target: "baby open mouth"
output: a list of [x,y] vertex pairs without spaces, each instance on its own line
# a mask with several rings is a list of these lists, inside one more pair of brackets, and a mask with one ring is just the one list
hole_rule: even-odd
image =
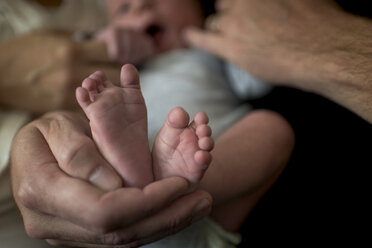
[[164,45],[164,37],[165,31],[166,31],[164,27],[158,24],[152,24],[148,26],[145,31],[146,33],[147,34],[152,37],[155,45],[157,49],[162,50]]

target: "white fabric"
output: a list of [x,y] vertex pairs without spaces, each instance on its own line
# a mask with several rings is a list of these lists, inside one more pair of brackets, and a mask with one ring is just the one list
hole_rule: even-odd
[[237,233],[231,233],[227,232],[209,218],[206,218],[196,223],[180,232],[176,234],[163,239],[157,242],[147,245],[141,247],[143,248],[208,248],[235,248],[241,241],[241,235]]
[[[0,42],[18,35],[23,34],[41,28],[67,28],[71,30],[92,30],[104,25],[106,18],[102,0],[64,0],[62,5],[59,9],[46,10],[38,4],[27,0],[0,0]],[[51,247],[44,241],[36,240],[28,238],[24,230],[21,217],[15,206],[11,191],[9,170],[8,165],[10,149],[13,137],[19,128],[28,121],[28,114],[17,111],[9,111],[0,108],[0,248],[17,248],[21,247],[36,248]]]
[[98,27],[105,25],[106,21],[106,17],[104,9],[104,2],[101,0],[64,0],[62,6],[58,8],[46,9],[35,2],[24,0],[0,0],[0,41],[41,28],[62,28],[72,30],[94,30]]
[[0,216],[12,209],[15,205],[13,200],[11,188],[10,175],[9,168],[5,169],[0,176]]
[[[213,56],[197,50],[189,50],[174,51],[156,58],[147,64],[141,71],[141,86],[148,110],[149,134],[150,143],[152,144],[155,138],[157,133],[165,121],[168,113],[171,109],[177,106],[181,106],[189,112],[191,119],[198,111],[204,111],[209,115],[210,121],[214,136],[217,137],[227,128],[250,111],[249,105],[240,105],[236,98],[232,93],[224,73],[223,64]],[[163,248],[167,247],[198,248],[235,248],[241,241],[240,235],[229,233],[225,231],[215,223],[209,219],[205,219],[174,235],[146,246],[143,248]]]
[[250,100],[255,99],[261,97],[265,95],[271,91],[272,87],[271,85],[264,81],[254,77],[245,71],[238,67],[230,63],[226,63],[226,71],[229,81],[234,92],[240,99],[245,100]]
[[18,248],[22,247],[33,248],[42,248],[51,247],[45,241],[41,240],[32,239],[28,237],[23,226],[22,218],[18,210],[15,206],[12,196],[11,191],[11,185],[10,180],[9,169],[6,169],[0,176],[0,192],[2,192],[3,197],[0,201],[0,248]]
[[10,154],[11,147],[13,138],[20,127],[26,123],[29,119],[28,114],[23,112],[17,111],[0,111],[0,220],[2,214],[7,211],[14,206],[12,198],[12,194],[10,184],[10,178],[8,166]]
[[217,137],[227,128],[250,111],[250,107],[239,103],[229,87],[224,73],[223,64],[213,56],[198,50],[187,49],[168,53],[156,58],[146,65],[140,73],[141,79],[141,86],[148,110],[149,134],[150,143],[152,144],[157,133],[164,123],[170,110],[175,107],[180,106],[186,109],[189,112],[191,120],[199,110],[206,112],[210,118],[210,124],[213,131],[213,136]]
[[0,174],[4,170],[8,163],[11,146],[12,141],[14,136],[18,130],[29,118],[28,114],[23,112],[17,111],[3,111],[2,112],[0,108]]

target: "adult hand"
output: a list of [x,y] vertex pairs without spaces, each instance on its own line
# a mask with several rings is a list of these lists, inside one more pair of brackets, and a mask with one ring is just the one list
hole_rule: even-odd
[[189,43],[218,55],[236,64],[254,75],[267,81],[281,85],[290,86],[317,93],[326,97],[353,111],[372,123],[372,85],[369,81],[372,77],[372,38],[369,31],[372,26],[372,20],[347,13],[343,10],[332,0],[232,0],[219,0],[218,5],[219,13],[208,22],[209,30],[205,31],[193,29],[187,31],[185,36]]
[[212,199],[208,193],[200,191],[185,195],[189,188],[188,182],[181,178],[171,178],[153,183],[143,189],[131,188],[120,188],[121,182],[119,176],[109,166],[99,154],[90,136],[88,122],[77,115],[65,112],[47,114],[23,128],[14,140],[11,164],[13,188],[14,195],[23,217],[27,233],[32,237],[42,239],[47,239],[50,244],[81,247],[136,247],[154,241],[179,230],[209,213]]
[[122,64],[126,63],[139,64],[152,57],[156,54],[156,49],[151,37],[142,33],[137,32],[132,30],[122,28],[114,25],[111,25],[106,28],[102,30],[96,35],[96,39],[105,43],[107,47],[108,55],[111,61]]
[[[256,76],[271,82],[284,84],[305,83],[313,83],[319,75],[324,69],[315,68],[319,59],[328,52],[332,52],[337,44],[337,34],[341,29],[336,25],[340,18],[339,9],[332,0],[305,0],[301,1],[293,0],[219,0],[217,6],[218,14],[210,18],[207,24],[207,31],[191,29],[186,32],[186,37],[189,43],[218,55],[236,64]],[[307,88],[307,85],[299,84],[298,86]]]
[[105,71],[113,82],[119,82],[117,76],[120,70],[120,66],[116,65],[108,64],[108,58],[105,46],[102,42],[77,42],[72,39],[72,34],[67,32],[47,31],[41,31],[22,36],[0,43],[0,104],[18,108],[36,113],[44,113],[51,110],[62,109],[71,109],[77,106],[74,93],[76,88],[86,76],[99,69]]

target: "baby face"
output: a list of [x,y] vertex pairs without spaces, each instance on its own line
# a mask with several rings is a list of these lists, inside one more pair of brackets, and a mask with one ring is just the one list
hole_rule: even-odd
[[141,32],[152,37],[155,46],[158,52],[163,52],[184,47],[185,45],[181,36],[183,28],[191,26],[202,26],[203,22],[203,15],[200,3],[196,0],[107,0],[110,19],[113,25]]

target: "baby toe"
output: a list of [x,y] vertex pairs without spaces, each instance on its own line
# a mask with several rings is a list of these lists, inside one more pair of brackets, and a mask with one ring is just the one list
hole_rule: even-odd
[[200,139],[199,138],[198,145],[201,150],[207,151],[211,151],[214,147],[214,140],[212,138],[208,137],[204,137]]
[[194,156],[195,162],[200,165],[200,169],[202,170],[206,170],[210,164],[212,160],[212,156],[209,152],[203,151],[197,151]]
[[76,98],[79,104],[84,111],[85,111],[85,108],[89,106],[91,103],[90,97],[88,91],[84,88],[80,87],[76,89]]
[[97,71],[95,72],[89,76],[89,77],[98,81],[103,82],[107,80],[107,78],[104,72],[101,71]]
[[130,64],[127,64],[122,67],[121,72],[120,81],[122,86],[125,87],[132,86],[140,88],[140,83],[139,74],[137,70],[134,66]]
[[196,134],[199,138],[204,137],[210,137],[212,135],[212,131],[209,125],[203,124],[204,125],[197,126],[196,130]]
[[197,126],[205,124],[208,124],[209,123],[209,119],[206,113],[204,112],[200,112],[196,114],[194,120]]
[[94,93],[98,92],[97,87],[97,82],[96,80],[89,77],[85,79],[84,79],[82,83],[82,88],[86,89],[89,92],[94,92]]
[[168,117],[168,122],[171,127],[179,129],[182,129],[187,127],[189,123],[190,118],[188,114],[184,109],[180,107],[176,107],[169,112]]

